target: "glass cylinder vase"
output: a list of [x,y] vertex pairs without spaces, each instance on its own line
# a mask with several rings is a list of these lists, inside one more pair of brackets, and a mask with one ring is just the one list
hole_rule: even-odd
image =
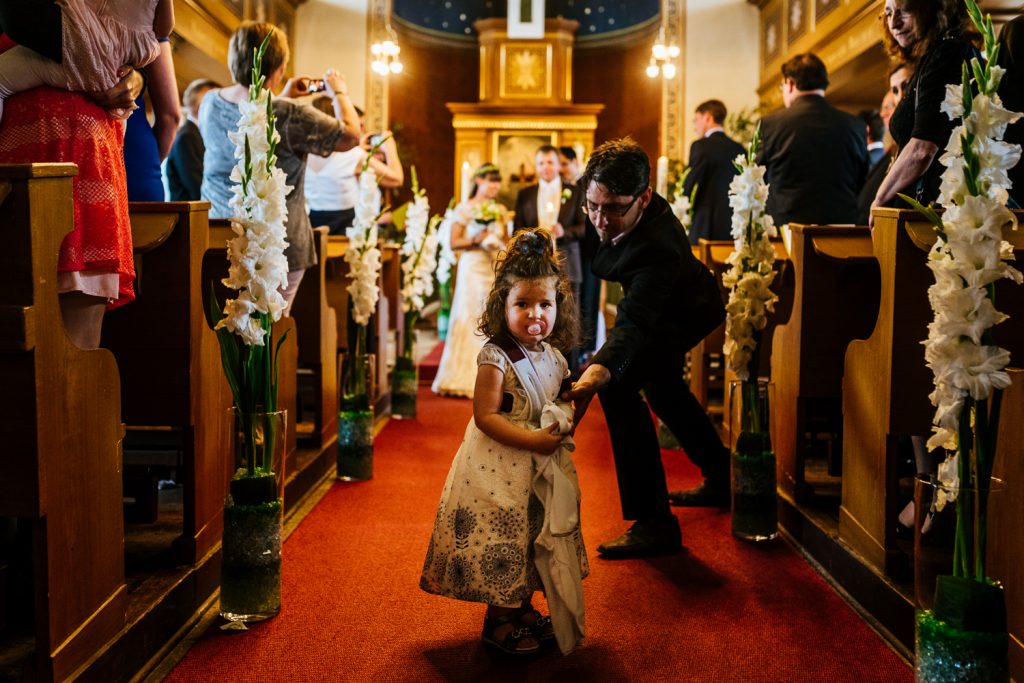
[[222,550],[220,611],[222,617],[232,622],[255,622],[275,616],[280,611],[280,603],[283,487],[286,440],[286,411],[249,414],[233,408],[231,412],[234,440],[235,467],[225,504]]
[[987,511],[1004,493],[1003,481],[992,479],[987,486],[964,488],[941,483],[934,475],[920,475],[915,480],[914,511],[914,537],[916,621],[915,642],[915,680],[919,683],[961,683],[974,682],[999,683],[1009,681],[1008,637],[1005,598],[1002,586],[987,577],[984,567],[984,537],[987,532]]
[[733,380],[730,386],[731,394],[730,398],[731,432],[737,435],[731,457],[731,495],[732,532],[735,537],[749,541],[767,541],[777,537],[776,457],[772,448],[769,427],[770,397],[772,386],[767,380],[758,379],[753,381]]
[[391,373],[391,417],[401,420],[416,420],[416,393],[420,387],[420,370],[416,364],[416,343],[414,339],[414,331],[407,323],[406,332],[403,339],[401,354],[394,360],[394,369]]
[[371,479],[373,475],[373,398],[375,355],[367,353],[344,354],[341,363],[341,385],[337,462],[337,478],[344,481],[362,481]]

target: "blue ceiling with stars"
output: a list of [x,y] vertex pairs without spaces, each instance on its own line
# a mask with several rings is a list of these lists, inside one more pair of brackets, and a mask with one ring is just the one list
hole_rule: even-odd
[[[561,17],[578,21],[580,25],[576,35],[577,41],[585,41],[589,38],[597,39],[634,28],[648,25],[659,16],[661,0],[546,0],[545,13],[548,18]],[[452,37],[475,41],[477,36],[471,24],[479,19],[507,16],[507,2],[503,0],[393,0],[392,13],[401,23],[420,28],[432,33],[448,34]]]

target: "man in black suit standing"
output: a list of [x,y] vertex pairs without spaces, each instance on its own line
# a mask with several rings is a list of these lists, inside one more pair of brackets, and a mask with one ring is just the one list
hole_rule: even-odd
[[198,124],[198,112],[202,99],[209,90],[221,87],[211,80],[198,79],[189,84],[183,95],[183,108],[186,114],[185,121],[178,131],[166,161],[166,173],[170,201],[195,201],[200,199],[200,189],[203,173],[203,161],[205,148]]
[[693,122],[698,138],[690,147],[689,166],[690,171],[684,182],[683,191],[688,198],[696,185],[697,189],[693,205],[693,218],[689,234],[689,242],[696,245],[700,238],[712,240],[731,240],[731,223],[732,211],[729,205],[728,194],[729,185],[737,173],[733,163],[737,156],[744,153],[743,147],[725,134],[723,126],[727,113],[726,107],[721,101],[712,99],[702,103],[696,108]]
[[[542,145],[535,154],[535,164],[538,183],[521,189],[518,193],[515,206],[514,230],[539,226],[551,232],[556,239],[556,246],[568,279],[573,289],[574,298],[579,301],[582,278],[581,245],[584,235],[584,219],[581,208],[582,194],[576,185],[562,182],[560,174],[561,163],[559,149],[551,145]],[[572,353],[568,359],[574,374],[578,368],[578,354]]]
[[829,81],[824,63],[813,53],[796,55],[782,66],[782,96],[786,108],[765,116],[761,122],[762,144],[757,156],[757,163],[766,166],[766,181],[771,185],[766,209],[778,226],[791,222],[810,224],[852,224],[857,216],[856,199],[868,172],[868,159],[863,120],[830,106],[824,95]]
[[656,429],[650,413],[652,409],[681,443],[690,459],[701,468],[706,482],[696,490],[674,494],[690,505],[728,505],[728,454],[713,424],[682,378],[686,352],[721,323],[726,314],[714,276],[695,257],[667,201],[650,189],[650,165],[646,153],[630,138],[607,142],[594,151],[581,179],[587,215],[602,240],[593,260],[593,272],[603,279],[623,284],[624,296],[617,305],[616,323],[580,378],[563,397],[575,400],[577,425],[595,392],[600,397],[612,443],[624,519],[636,521],[623,535],[597,547],[605,558],[628,558],[675,551],[682,547],[678,523],[669,506],[669,497]]

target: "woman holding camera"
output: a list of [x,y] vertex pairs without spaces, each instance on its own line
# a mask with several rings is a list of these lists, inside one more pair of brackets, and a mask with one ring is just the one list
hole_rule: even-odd
[[285,172],[287,184],[292,188],[286,198],[288,214],[286,225],[288,246],[284,253],[289,263],[288,286],[282,293],[289,308],[305,269],[317,263],[310,222],[305,208],[304,181],[308,154],[326,156],[335,151],[348,150],[359,143],[359,120],[348,94],[344,77],[330,69],[324,76],[325,91],[333,100],[334,117],[329,116],[312,107],[289,99],[308,94],[312,78],[298,77],[285,81],[285,70],[289,57],[289,48],[286,36],[271,24],[248,21],[241,24],[232,37],[229,49],[228,62],[235,85],[211,91],[203,99],[199,114],[200,127],[205,143],[204,168],[201,196],[212,203],[210,218],[230,218],[233,213],[229,203],[233,195],[230,174],[235,165],[234,144],[227,135],[238,126],[239,103],[248,98],[255,51],[271,33],[262,62],[265,87],[273,91],[281,89],[281,96],[273,100],[274,122],[281,139],[276,149],[278,167]]

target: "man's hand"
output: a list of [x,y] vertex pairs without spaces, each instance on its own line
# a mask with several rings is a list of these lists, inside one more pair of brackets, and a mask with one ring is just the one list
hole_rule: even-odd
[[93,101],[102,108],[112,112],[118,110],[127,113],[133,111],[136,107],[134,102],[142,91],[144,80],[142,74],[130,66],[123,66],[117,73],[123,74],[117,84],[104,91],[93,91],[84,93]]
[[571,389],[561,395],[562,400],[574,401],[575,408],[573,420],[574,428],[579,425],[594,395],[597,391],[611,380],[611,372],[604,366],[592,363],[588,366],[579,380],[572,385]]

